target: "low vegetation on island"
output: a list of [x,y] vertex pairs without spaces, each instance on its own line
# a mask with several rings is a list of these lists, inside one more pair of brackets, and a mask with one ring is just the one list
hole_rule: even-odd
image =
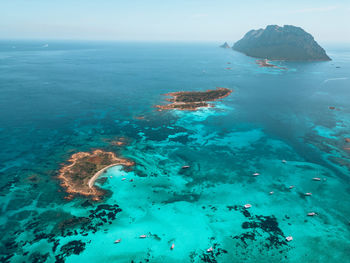
[[63,186],[68,194],[67,199],[72,199],[76,194],[91,197],[94,201],[100,200],[100,197],[104,195],[105,192],[94,185],[95,180],[105,171],[112,166],[121,165],[125,167],[130,167],[134,165],[134,162],[126,159],[117,157],[115,153],[111,152],[107,152],[99,149],[92,152],[80,152],[73,154],[67,162],[69,164],[63,165],[59,172],[58,178],[61,182],[61,186]]
[[210,101],[214,101],[226,97],[231,94],[232,90],[225,88],[218,88],[214,90],[200,91],[196,91],[188,92],[190,91],[173,92],[164,95],[169,96],[174,97],[166,100],[172,103],[165,105],[157,105],[156,107],[160,110],[168,110],[172,109],[185,110],[196,110],[202,107],[213,107],[213,105],[208,103]]

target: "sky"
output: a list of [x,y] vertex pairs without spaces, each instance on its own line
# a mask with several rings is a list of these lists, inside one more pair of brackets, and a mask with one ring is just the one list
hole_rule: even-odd
[[286,24],[299,26],[314,36],[318,42],[350,43],[350,0],[229,0],[0,0],[0,39],[50,39],[139,41],[204,41],[227,42],[232,43],[238,40],[249,30],[262,28],[270,24],[276,24],[281,26]]

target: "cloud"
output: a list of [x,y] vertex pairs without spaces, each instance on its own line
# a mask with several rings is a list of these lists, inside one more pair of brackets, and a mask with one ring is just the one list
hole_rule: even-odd
[[325,6],[327,7],[322,7],[308,8],[297,10],[296,13],[314,13],[325,12],[332,11],[338,9],[338,6]]

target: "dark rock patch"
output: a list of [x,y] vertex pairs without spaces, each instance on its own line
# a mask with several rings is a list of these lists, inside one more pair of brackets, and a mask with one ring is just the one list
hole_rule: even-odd
[[217,261],[217,257],[221,255],[221,254],[225,254],[229,252],[228,251],[224,249],[220,248],[219,244],[218,243],[214,243],[211,248],[212,248],[211,250],[207,250],[200,255],[201,262],[214,263],[220,262],[221,261]]
[[30,260],[30,262],[35,263],[42,263],[46,262],[49,256],[49,253],[43,254],[42,254],[38,252],[35,252],[31,254],[29,258]]
[[66,244],[61,247],[60,251],[61,253],[57,255],[56,256],[56,262],[64,262],[66,257],[67,257],[74,254],[74,255],[78,255],[85,250],[86,243],[83,242],[79,240],[73,240]]
[[239,235],[234,236],[231,238],[241,240],[244,246],[248,246],[248,240],[254,241],[256,240],[256,236],[265,237],[265,244],[264,244],[267,249],[274,248],[279,248],[283,246],[289,246],[285,240],[285,236],[282,231],[279,227],[276,217],[270,216],[257,215],[255,216],[251,216],[249,221],[242,222],[242,228],[250,231],[245,232]]

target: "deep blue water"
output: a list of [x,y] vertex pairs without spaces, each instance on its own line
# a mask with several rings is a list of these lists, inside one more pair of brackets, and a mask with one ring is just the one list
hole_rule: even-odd
[[[349,147],[344,138],[350,138],[350,48],[345,46],[325,47],[333,60],[329,62],[276,62],[289,70],[260,68],[253,59],[231,50],[219,49],[216,44],[142,43],[92,43],[47,42],[1,41],[0,46],[0,146],[1,241],[0,253],[4,262],[152,262],[350,262],[349,248],[350,228]],[[74,152],[94,150],[98,148],[113,151],[136,162],[134,170],[128,173],[116,167],[108,170],[103,188],[111,192],[101,203],[87,203],[85,198],[78,197],[71,201],[64,200],[65,193],[56,177],[59,168]],[[235,90],[230,96],[215,103],[216,107],[193,112],[157,111],[153,105],[165,103],[163,94],[175,91],[206,90],[223,87]],[[108,142],[120,136],[129,138],[130,143],[124,147],[113,146]],[[134,178],[134,183],[122,183],[120,175]],[[77,222],[62,228],[62,223],[75,217]],[[248,211],[241,208],[246,202],[253,205]],[[115,219],[105,218],[110,211],[116,214]],[[285,236],[293,236],[293,241],[286,243]],[[181,170],[182,165],[191,165],[190,170]],[[316,212],[318,216],[308,217],[308,212]],[[119,245],[112,242],[118,238],[123,239]],[[321,177],[321,182],[312,181],[313,177]],[[148,235],[145,240],[137,238],[142,234]],[[312,192],[312,196],[305,197],[305,192]],[[261,174],[256,177],[251,175],[256,172]],[[122,211],[115,211],[117,204]],[[175,250],[169,249],[174,242]],[[85,216],[91,219],[87,224]]]

